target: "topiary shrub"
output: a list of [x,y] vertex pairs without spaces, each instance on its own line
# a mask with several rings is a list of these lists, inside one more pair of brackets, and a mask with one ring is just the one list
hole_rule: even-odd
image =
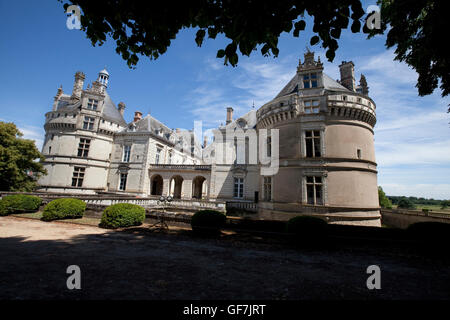
[[103,211],[102,217],[99,226],[105,228],[116,228],[133,226],[137,226],[142,224],[145,219],[145,209],[138,205],[126,203],[121,203],[110,206]]
[[42,202],[42,201],[39,197],[30,195],[23,195],[20,194],[16,195],[12,195],[4,196],[0,201],[0,215],[7,215],[12,213],[29,212],[38,210]]
[[224,225],[226,221],[226,217],[223,213],[213,210],[202,210],[197,212],[192,216],[191,223],[191,227],[194,232],[199,235],[212,236],[220,234],[220,230]]
[[319,218],[311,216],[297,216],[289,220],[286,225],[286,231],[290,236],[292,241],[299,245],[306,246],[315,246],[319,244],[323,244],[325,239],[327,236],[327,223],[323,220]]
[[86,208],[86,204],[83,200],[72,198],[62,198],[54,200],[47,204],[44,208],[42,219],[44,221],[49,221],[61,219],[69,219],[82,218]]

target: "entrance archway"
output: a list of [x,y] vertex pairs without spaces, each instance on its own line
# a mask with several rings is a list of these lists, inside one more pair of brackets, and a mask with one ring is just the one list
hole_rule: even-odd
[[154,175],[151,179],[151,195],[162,195],[163,187],[163,178],[159,175]]
[[203,194],[207,193],[204,190],[206,186],[204,183],[206,180],[207,179],[201,176],[198,176],[193,179],[192,188],[192,198],[199,199],[203,199]]
[[170,181],[170,190],[169,194],[175,199],[180,199],[181,197],[182,191],[183,179],[182,177],[177,175],[177,176],[172,177]]

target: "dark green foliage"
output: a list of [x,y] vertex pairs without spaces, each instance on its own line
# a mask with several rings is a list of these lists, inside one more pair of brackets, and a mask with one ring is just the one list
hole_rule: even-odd
[[86,207],[86,203],[82,200],[71,198],[64,198],[58,199],[52,201],[45,206],[42,219],[44,221],[49,221],[61,219],[69,219],[82,218]]
[[13,123],[0,122],[0,190],[5,191],[32,191],[36,186],[37,179],[46,172],[41,162],[34,160],[45,160],[38,150],[33,140],[23,139],[23,135]]
[[398,204],[398,208],[407,209],[415,209],[416,207],[413,202],[407,199],[401,199]]
[[145,219],[145,209],[138,205],[126,203],[120,203],[107,207],[103,212],[100,224],[99,226],[105,228],[115,228],[135,226],[141,225]]
[[220,234],[220,230],[224,225],[226,221],[226,216],[218,211],[212,210],[202,210],[197,212],[192,216],[191,223],[192,230],[197,234],[206,235],[216,235]]
[[443,32],[450,29],[450,20],[444,13],[448,11],[448,2],[435,0],[416,0],[412,1],[406,0],[379,0],[378,3],[381,7],[381,30],[368,31],[366,27],[362,30],[369,33],[369,37],[388,31],[386,42],[387,48],[395,47],[396,60],[405,62],[419,74],[416,86],[420,96],[431,94],[440,84],[443,96],[450,94],[450,57],[448,53],[447,43]]
[[13,213],[30,212],[38,210],[40,205],[41,205],[42,201],[39,197],[35,196],[27,195],[9,195],[3,197],[0,201],[0,216],[9,214]]
[[319,218],[310,216],[297,216],[289,220],[286,225],[286,232],[290,234],[295,242],[300,245],[314,246],[318,244],[322,244],[325,239],[327,235],[327,223],[323,220]]
[[392,207],[392,203],[386,195],[383,190],[382,187],[379,186],[378,188],[379,204],[381,208],[386,208],[391,209]]
[[441,209],[445,209],[450,207],[450,200],[444,200],[446,201],[442,201],[441,204]]
[[443,97],[450,92],[450,70],[449,57],[443,32],[450,29],[450,21],[443,12],[446,12],[446,1],[430,0],[379,0],[377,4],[381,6],[381,29],[369,30],[365,22],[372,16],[372,12],[365,14],[361,0],[327,0],[305,1],[291,0],[275,1],[271,0],[245,1],[202,0],[178,2],[177,3],[133,0],[71,0],[63,4],[65,11],[70,4],[80,5],[82,11],[81,22],[82,29],[93,45],[102,45],[109,36],[116,42],[116,51],[127,63],[129,67],[134,67],[142,55],[154,60],[166,52],[179,31],[185,28],[193,28],[197,30],[194,40],[199,47],[206,38],[214,39],[220,34],[230,40],[226,47],[218,50],[217,57],[234,66],[238,63],[239,54],[249,56],[253,51],[260,50],[262,55],[278,57],[279,52],[278,41],[282,33],[288,33],[298,38],[306,28],[307,21],[311,21],[313,34],[310,39],[304,39],[304,44],[319,45],[326,50],[325,54],[330,62],[334,59],[342,29],[349,29],[354,33],[363,32],[368,33],[370,37],[387,32],[386,46],[390,48],[396,46],[396,60],[403,61],[416,70],[419,75],[416,87],[421,95],[430,94],[440,84]]

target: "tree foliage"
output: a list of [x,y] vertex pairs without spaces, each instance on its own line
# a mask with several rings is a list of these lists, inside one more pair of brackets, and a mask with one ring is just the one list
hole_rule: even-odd
[[378,188],[379,204],[381,208],[386,208],[391,209],[392,207],[392,203],[386,195],[382,188],[382,187],[379,186]]
[[387,36],[386,45],[388,48],[395,47],[396,60],[405,62],[415,70],[419,76],[416,86],[420,95],[422,96],[430,94],[437,88],[440,80],[440,87],[442,91],[442,96],[447,96],[450,92],[450,56],[447,50],[447,42],[443,34],[450,29],[450,21],[446,15],[448,3],[444,1],[417,0],[413,1],[405,0],[379,0],[378,3],[381,8],[381,30],[372,30],[369,37],[379,33],[387,32]]
[[275,1],[271,0],[236,1],[224,0],[196,0],[180,2],[125,0],[71,0],[63,5],[65,11],[71,3],[82,8],[81,26],[93,45],[103,44],[109,35],[116,41],[116,51],[127,63],[130,68],[136,66],[140,55],[155,59],[165,53],[179,31],[184,28],[198,28],[195,39],[196,45],[201,46],[205,38],[215,39],[220,33],[230,40],[227,46],[217,51],[217,58],[223,58],[225,63],[234,66],[238,63],[238,52],[246,56],[259,48],[262,55],[279,55],[278,40],[282,32],[292,33],[297,38],[306,26],[306,14],[313,18],[313,35],[309,41],[310,45],[320,44],[326,51],[326,56],[331,63],[334,59],[342,29],[350,27],[353,33],[363,32],[368,33],[370,37],[387,31],[386,47],[390,48],[395,46],[396,60],[403,61],[416,70],[419,75],[416,87],[420,95],[430,95],[437,87],[440,79],[443,97],[450,93],[450,69],[446,43],[443,33],[450,29],[450,21],[443,12],[446,12],[446,1],[432,0],[378,0],[381,7],[381,29],[368,29],[365,23],[372,13],[365,14],[360,0],[318,0],[314,1],[294,0]]
[[36,160],[44,161],[43,157],[36,147],[34,141],[22,138],[23,135],[13,123],[0,122],[0,190],[7,191],[32,191],[36,185],[36,179],[42,175],[47,173],[42,164]]

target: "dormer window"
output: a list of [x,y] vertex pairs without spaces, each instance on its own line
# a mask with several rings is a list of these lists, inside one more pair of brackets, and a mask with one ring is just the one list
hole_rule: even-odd
[[97,110],[98,104],[98,100],[92,99],[88,99],[87,109],[94,110],[94,111]]
[[303,75],[303,87],[306,89],[311,88],[315,88],[318,86],[317,77],[317,73],[309,73]]
[[306,100],[308,101],[304,101],[304,109],[305,113],[319,113],[319,100]]

